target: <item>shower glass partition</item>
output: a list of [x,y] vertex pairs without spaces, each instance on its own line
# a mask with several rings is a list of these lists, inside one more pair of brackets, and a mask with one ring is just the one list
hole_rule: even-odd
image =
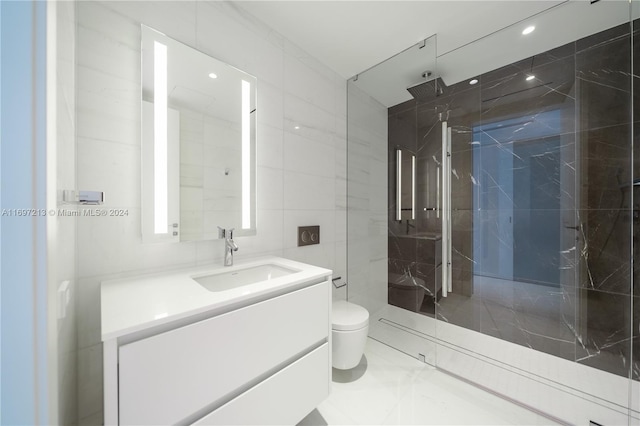
[[[554,43],[529,56],[450,84],[440,97],[417,108],[443,110],[442,139],[448,162],[444,172],[443,253],[443,293],[436,306],[437,366],[567,421],[608,424],[624,420],[629,402],[629,378],[635,375],[632,385],[637,387],[638,354],[633,352],[634,315],[631,280],[632,156],[631,84],[632,60],[629,3],[615,2],[601,5],[563,5],[438,58],[438,71],[443,77],[470,57],[490,50],[506,38],[513,41],[502,54],[515,56],[528,45],[520,31],[529,24],[546,33],[552,23],[597,12],[599,25],[565,29]],[[547,408],[564,393],[592,401],[582,417],[564,417],[566,408],[552,411]],[[514,392],[509,385],[512,374],[528,374],[527,384]],[[632,401],[633,420],[638,421],[637,401]],[[482,359],[495,363],[483,369],[469,367],[483,364]],[[530,401],[532,388],[538,391],[537,402]],[[608,407],[595,411],[593,403]],[[559,380],[553,386],[544,381]]]
[[[634,149],[633,79],[639,39],[632,29],[639,12],[637,2],[564,2],[481,39],[436,56],[436,65],[429,64],[430,90],[409,90],[413,97],[397,103],[375,102],[373,89],[357,85],[357,80],[375,70],[385,69],[384,78],[397,82],[407,73],[401,61],[383,63],[349,81],[348,138],[348,262],[350,286],[357,274],[379,275],[383,267],[374,261],[354,263],[352,258],[368,251],[352,234],[354,228],[363,233],[379,230],[378,212],[367,207],[383,190],[371,180],[357,181],[367,166],[372,175],[376,164],[369,161],[358,135],[357,121],[381,132],[385,122],[388,165],[388,238],[386,298],[380,283],[362,282],[349,299],[368,299],[372,320],[370,336],[415,357],[569,424],[640,424],[640,358],[638,285],[633,286],[634,230],[638,215],[636,192],[638,173],[634,160],[640,149]],[[395,151],[400,146],[415,154],[415,217],[398,220]],[[369,237],[368,253],[376,252],[374,240]],[[536,26],[533,34],[522,34],[526,26]],[[366,188],[366,198],[356,194]]]
[[[418,139],[417,112],[390,114],[395,106],[413,102],[414,96],[432,98],[442,86],[435,73],[436,59],[436,40],[434,36],[412,46],[384,62],[348,80],[347,170],[348,176],[347,252],[348,258],[348,299],[367,308],[370,313],[370,336],[435,366],[435,296],[439,280],[440,232],[428,232],[422,221],[428,217],[431,221],[440,216],[439,191],[440,170],[425,164],[439,164],[440,148],[433,152]],[[431,322],[425,322],[422,314],[407,320],[405,312],[418,312],[430,316]]]

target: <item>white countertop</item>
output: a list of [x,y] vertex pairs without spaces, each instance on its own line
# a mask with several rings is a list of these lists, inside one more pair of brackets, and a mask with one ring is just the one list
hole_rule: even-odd
[[[101,297],[102,341],[108,340],[205,312],[259,297],[268,293],[281,291],[310,280],[315,280],[332,275],[331,270],[277,257],[265,257],[257,259],[237,262],[233,266],[211,265],[184,269],[123,279],[101,282]],[[300,271],[286,276],[242,286],[223,291],[213,292],[206,289],[190,277],[218,273],[224,273],[265,264],[272,264]]]

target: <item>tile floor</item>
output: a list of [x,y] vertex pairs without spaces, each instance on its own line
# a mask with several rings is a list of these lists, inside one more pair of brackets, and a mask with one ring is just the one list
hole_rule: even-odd
[[551,425],[556,423],[540,415],[455,378],[369,337],[363,359],[358,367],[348,371],[333,370],[332,392],[327,400],[300,422],[298,426],[317,425],[523,425]]

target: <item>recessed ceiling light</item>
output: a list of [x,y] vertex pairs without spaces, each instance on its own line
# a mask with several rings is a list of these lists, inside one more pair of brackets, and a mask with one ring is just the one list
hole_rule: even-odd
[[535,77],[535,75],[530,75],[526,77],[526,80],[529,81],[533,80]]
[[294,126],[295,131],[296,130],[299,130],[300,128],[300,126]]
[[527,26],[522,32],[523,35],[526,35],[531,33],[535,30],[535,26]]
[[478,80],[477,79],[473,79],[469,81],[469,83],[470,85],[474,85],[478,83]]
[[209,73],[208,76],[213,79],[216,79],[217,77],[218,76],[214,73]]

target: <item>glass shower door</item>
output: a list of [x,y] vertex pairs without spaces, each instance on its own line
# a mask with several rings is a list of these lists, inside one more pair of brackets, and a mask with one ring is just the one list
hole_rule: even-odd
[[[443,285],[436,306],[437,366],[552,414],[553,399],[572,395],[614,408],[602,411],[594,404],[564,410],[573,416],[582,409],[589,420],[615,423],[630,405],[631,425],[639,422],[638,406],[638,298],[631,277],[631,241],[637,202],[632,158],[639,150],[632,148],[631,94],[632,90],[631,35],[628,19],[629,4],[598,5],[601,21],[610,23],[577,36],[564,44],[449,86],[435,104],[442,116],[443,209]],[[492,52],[503,34],[497,33],[472,45],[438,57],[438,70],[445,78],[469,51]],[[578,6],[566,4],[534,18],[537,25],[572,14],[568,10]],[[505,383],[517,376],[537,391],[510,394]],[[519,34],[511,34],[516,49]],[[564,416],[561,409],[553,415]]]
[[435,98],[439,85],[435,69],[436,39],[434,35],[348,80],[348,132],[347,136],[348,204],[347,220],[348,242],[348,300],[366,307],[370,313],[370,337],[380,341],[427,363],[435,364],[435,296],[439,282],[440,235],[439,198],[436,193],[440,159],[439,144],[425,145],[424,134],[436,135],[427,128],[438,123],[432,110],[425,110],[427,118],[421,115],[420,105]]
[[448,292],[444,292],[437,306],[438,338],[455,343],[457,339],[446,333],[460,331],[445,325],[456,325],[496,338],[569,359],[575,358],[576,330],[575,315],[579,269],[576,254],[582,252],[584,241],[580,239],[578,176],[580,165],[576,158],[575,58],[567,47],[477,76],[478,84],[471,85],[467,80],[457,84],[440,100],[448,129],[442,131],[449,167],[443,178],[446,193],[443,226],[443,267],[447,266],[443,280],[448,280]]

